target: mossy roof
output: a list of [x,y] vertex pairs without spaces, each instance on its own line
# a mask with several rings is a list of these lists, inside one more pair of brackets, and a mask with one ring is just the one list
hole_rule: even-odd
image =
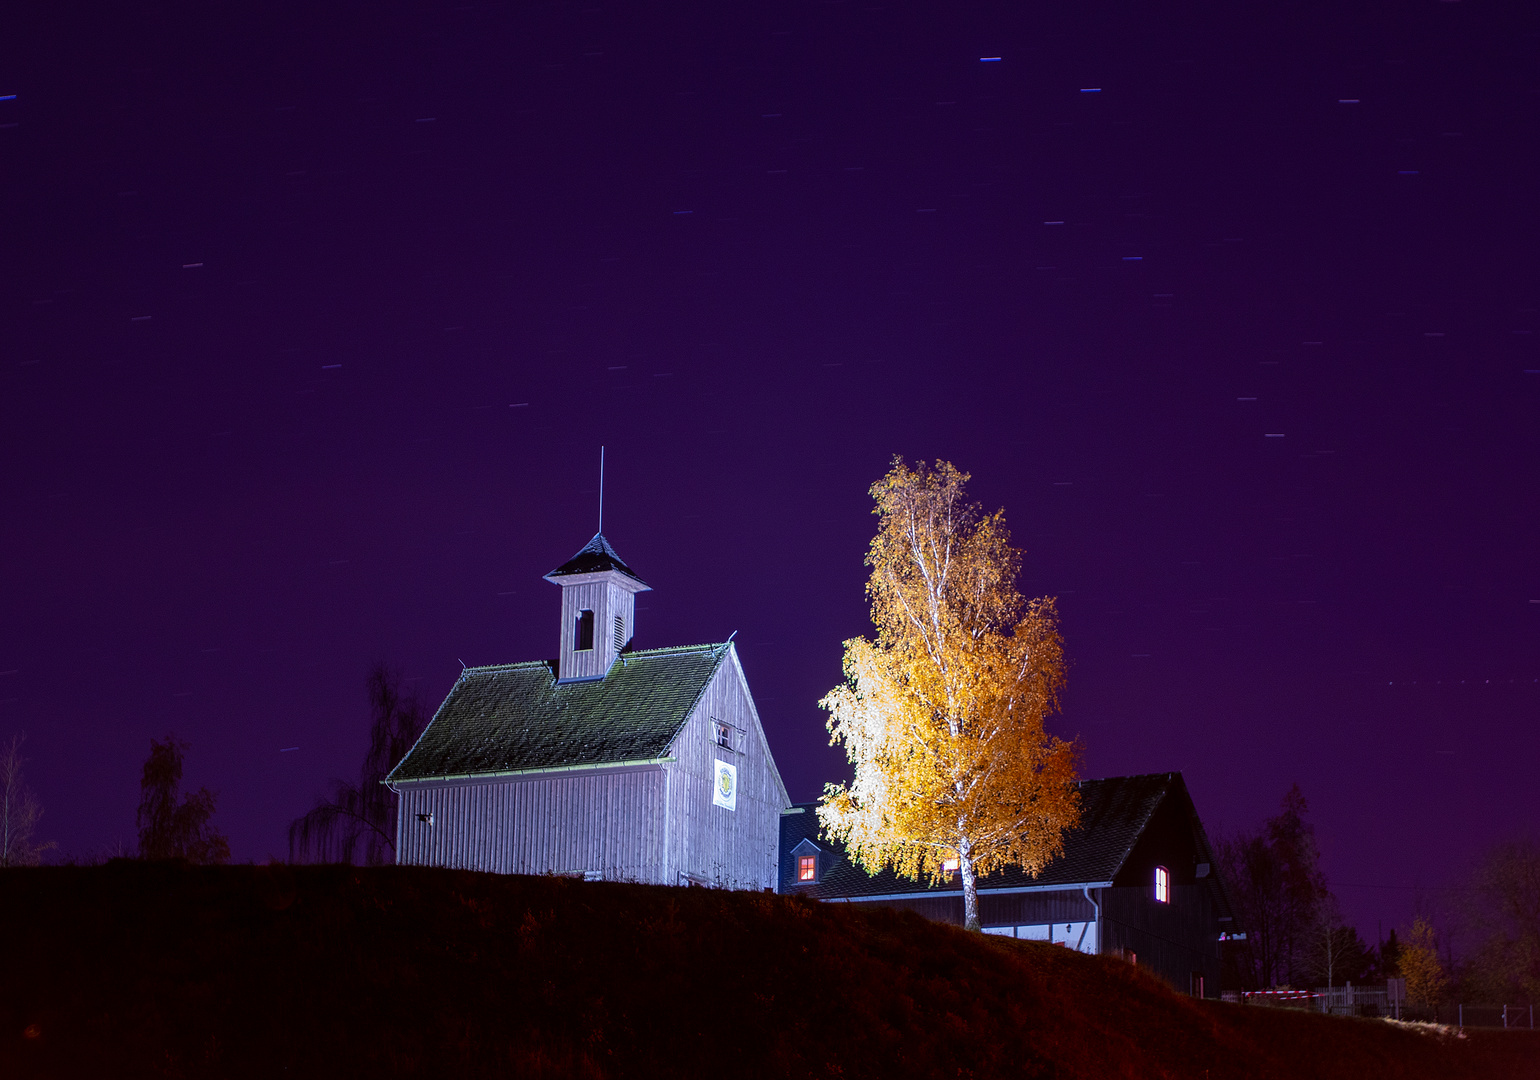
[[534,770],[600,766],[663,757],[729,650],[727,645],[701,645],[622,654],[603,679],[557,683],[554,661],[540,661],[466,669],[414,747],[388,777],[390,783],[503,774]]

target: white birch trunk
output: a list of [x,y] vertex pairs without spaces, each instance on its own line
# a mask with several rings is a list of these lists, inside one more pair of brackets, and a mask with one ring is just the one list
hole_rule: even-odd
[[982,927],[978,912],[977,880],[971,855],[972,849],[970,844],[965,838],[959,846],[959,871],[962,877],[964,908],[964,929],[971,931],[981,931]]

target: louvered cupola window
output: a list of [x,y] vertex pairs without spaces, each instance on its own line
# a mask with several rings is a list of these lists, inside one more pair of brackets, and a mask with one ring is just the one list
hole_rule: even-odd
[[626,642],[625,633],[624,616],[616,615],[613,620],[613,641],[614,647],[617,651],[622,650]]

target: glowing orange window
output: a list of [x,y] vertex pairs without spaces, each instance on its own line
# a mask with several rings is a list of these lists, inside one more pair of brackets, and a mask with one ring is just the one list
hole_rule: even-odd
[[798,856],[797,881],[816,881],[816,856],[810,855]]

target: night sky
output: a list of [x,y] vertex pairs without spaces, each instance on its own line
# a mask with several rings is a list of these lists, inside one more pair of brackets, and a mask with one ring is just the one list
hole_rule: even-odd
[[842,639],[868,632],[862,559],[875,524],[866,490],[894,456],[955,461],[986,508],[1002,506],[1025,558],[1023,591],[1058,596],[1071,678],[1056,733],[1083,740],[1086,776],[1182,770],[1211,832],[1258,825],[1296,780],[1309,800],[1329,879],[1366,938],[1440,905],[1484,844],[1534,828],[1540,694],[1539,212],[1540,16],[1524,3],[1071,4],[398,4],[394,3],[36,4],[6,14],[0,54],[0,737],[24,729],[46,837],[79,859],[133,848],[140,767],[153,736],[188,740],[187,783],[212,787],[237,860],[286,854],[286,827],[335,776],[356,776],[368,722],[363,680],[372,660],[394,663],[433,707],[465,665],[554,656],[559,590],[540,580],[596,531],[599,446],[607,446],[604,532],[654,591],[639,598],[638,648],[736,639],[780,770],[795,800],[848,775],[815,702],[839,680]]

